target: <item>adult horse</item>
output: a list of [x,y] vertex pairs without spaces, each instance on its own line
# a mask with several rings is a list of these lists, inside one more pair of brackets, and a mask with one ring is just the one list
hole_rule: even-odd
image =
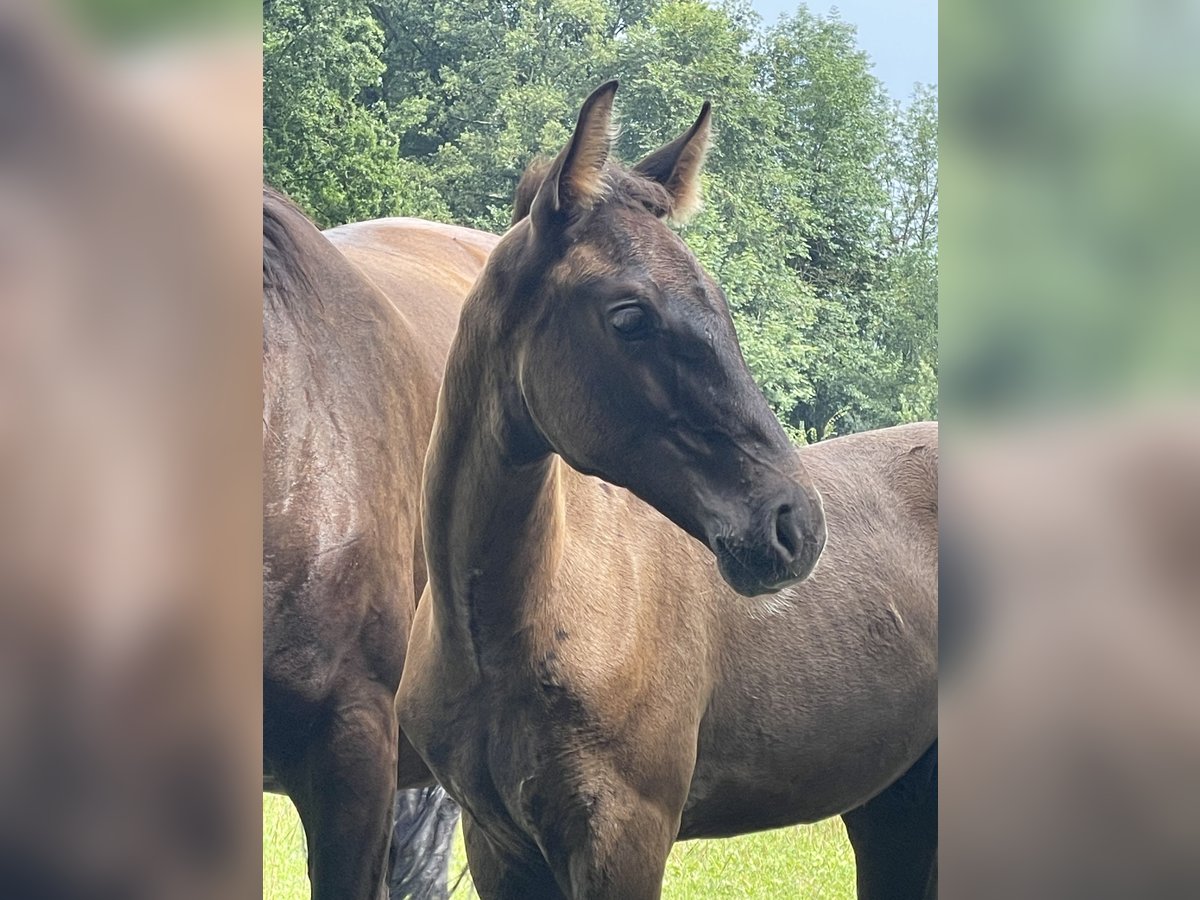
[[[426,444],[432,425],[438,387],[456,328],[461,305],[499,238],[489,233],[411,218],[387,218],[344,225],[324,231],[324,235],[378,287],[421,339],[407,348],[413,359],[420,360],[422,408],[417,420]],[[447,896],[445,885],[454,827],[458,820],[458,808],[433,781],[424,763],[401,734],[397,796],[390,849],[389,882],[391,900],[409,897],[426,900]],[[419,525],[414,532],[414,599],[420,597],[425,584],[425,562]]]
[[[411,619],[425,577],[418,522],[420,476],[442,368],[457,312],[494,239],[474,232],[403,221],[373,223],[326,237],[280,194],[263,189],[263,545],[263,697],[264,787],[284,790],[296,804],[307,836],[313,897],[376,900],[382,893],[396,785],[398,733],[394,705]],[[374,236],[370,278],[334,244],[352,245],[368,227]],[[409,753],[399,775],[401,786],[416,785],[429,776]],[[441,249],[436,270],[424,263],[432,233]],[[423,794],[425,810],[411,810],[408,823],[439,803],[438,791]],[[397,860],[400,876],[419,860]],[[430,893],[444,889],[410,884],[407,888]],[[420,315],[420,337],[408,316]],[[440,866],[431,876],[444,883],[444,866]],[[405,271],[404,291],[392,284]]]
[[[693,206],[709,131],[709,106],[687,132],[628,171],[609,160],[613,81],[587,99],[569,144],[548,166],[534,166],[519,185],[513,225],[497,246],[465,305],[447,367],[425,470],[423,520],[430,581],[416,618],[397,704],[405,733],[464,812],[468,859],[483,897],[657,898],[669,849],[677,838],[729,835],[843,814],[857,858],[860,898],[927,897],[936,893],[936,425],[910,426],[793,449],[750,378],[736,341],[724,296],[665,222]],[[745,597],[784,590],[763,601]]]

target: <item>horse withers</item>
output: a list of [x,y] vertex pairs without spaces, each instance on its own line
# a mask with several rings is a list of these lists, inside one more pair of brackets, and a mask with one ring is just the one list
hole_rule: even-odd
[[[387,220],[324,235],[290,202],[269,188],[263,194],[263,579],[264,786],[290,795],[305,826],[313,897],[373,900],[386,895],[384,881],[395,790],[431,780],[415,754],[399,755],[394,705],[410,624],[425,575],[418,523],[420,477],[441,371],[461,302],[495,239],[464,230],[456,242],[444,236],[438,268],[425,267],[428,236],[447,227]],[[390,865],[395,896],[445,894],[445,859],[418,858],[407,845]],[[430,820],[446,825],[439,788],[398,799],[398,832],[410,835]],[[372,241],[353,239],[369,227]],[[394,288],[401,270],[406,289]],[[420,337],[409,316],[420,317]]]
[[710,123],[707,103],[691,129],[629,170],[610,160],[612,82],[587,99],[570,142],[552,162],[531,167],[518,188],[513,225],[496,247],[465,305],[447,366],[425,470],[423,526],[430,581],[417,613],[397,703],[404,731],[448,792],[463,806],[469,865],[483,897],[657,898],[669,849],[678,838],[729,835],[843,814],[857,856],[860,897],[927,897],[936,892],[936,425],[909,426],[793,449],[751,379],[737,344],[725,297],[666,221],[694,207]]

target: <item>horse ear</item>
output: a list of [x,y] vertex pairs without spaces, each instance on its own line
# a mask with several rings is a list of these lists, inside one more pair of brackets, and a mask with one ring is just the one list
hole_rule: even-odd
[[571,210],[590,207],[602,197],[606,188],[602,174],[613,141],[612,116],[613,98],[619,83],[613,80],[600,86],[583,103],[572,138],[551,164],[532,204],[532,216],[535,222],[552,222]]
[[646,157],[633,168],[636,173],[659,183],[666,188],[673,201],[671,217],[677,221],[683,221],[697,211],[701,202],[700,175],[710,138],[711,104],[705,100],[696,122],[683,134]]

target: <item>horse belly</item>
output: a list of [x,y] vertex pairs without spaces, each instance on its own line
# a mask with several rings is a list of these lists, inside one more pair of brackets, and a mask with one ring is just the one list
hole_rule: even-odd
[[715,696],[700,730],[697,760],[681,825],[681,837],[723,836],[816,821],[851,810],[868,800],[900,777],[937,738],[937,692],[935,671],[900,684],[881,679],[849,686],[845,681],[811,678],[780,686],[744,682]]

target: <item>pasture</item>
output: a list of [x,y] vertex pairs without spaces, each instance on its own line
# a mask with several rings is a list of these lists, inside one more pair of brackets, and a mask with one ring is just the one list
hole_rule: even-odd
[[[800,897],[815,900],[851,900],[854,896],[854,860],[841,820],[835,818],[810,826],[800,826],[723,840],[693,841],[677,843],[668,861],[663,894],[667,900],[793,900]],[[309,900],[302,829],[290,800],[277,795],[263,794],[263,900]],[[460,836],[457,841],[451,879],[466,865]],[[471,900],[476,897],[468,874],[453,897]]]

